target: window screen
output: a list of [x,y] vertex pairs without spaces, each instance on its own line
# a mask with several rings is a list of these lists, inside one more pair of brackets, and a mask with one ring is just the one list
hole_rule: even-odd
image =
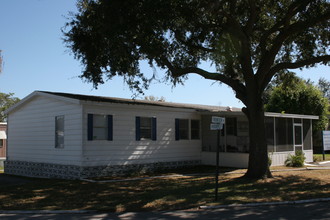
[[200,121],[198,120],[191,120],[191,139],[200,139]]
[[157,139],[157,121],[156,117],[141,117],[137,116],[136,119],[136,139],[137,141],[144,140],[151,140],[156,141]]
[[151,139],[152,135],[152,118],[146,117],[141,117],[140,120],[140,138],[143,139]]
[[175,139],[178,140],[183,139],[188,140],[189,138],[189,120],[187,119],[175,119]]
[[276,127],[276,151],[278,152],[289,151],[293,151],[293,120],[290,118],[277,118],[275,119]]
[[275,151],[274,146],[274,118],[272,117],[266,117],[265,120],[265,128],[267,144],[268,148],[268,152],[273,152]]
[[303,119],[303,144],[304,150],[311,150],[312,148],[312,143],[311,120],[309,119]]
[[55,119],[55,148],[64,148],[64,116],[56,116]]
[[93,140],[107,140],[107,133],[108,129],[107,122],[107,116],[105,115],[94,115],[93,120]]
[[189,139],[189,120],[185,119],[180,119],[179,131],[180,135],[180,139]]
[[226,128],[226,134],[229,135],[237,136],[237,119],[235,118],[226,118],[225,126]]
[[89,114],[88,113],[87,122],[87,138],[89,141],[96,140],[105,140],[112,141],[113,139],[113,117],[114,116],[110,115]]

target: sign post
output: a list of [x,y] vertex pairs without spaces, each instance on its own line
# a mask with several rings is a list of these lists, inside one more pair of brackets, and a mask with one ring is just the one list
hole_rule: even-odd
[[220,136],[221,138],[220,132],[223,128],[223,126],[225,123],[225,118],[220,117],[212,116],[212,122],[210,125],[210,129],[213,130],[217,130],[217,144],[216,161],[216,166],[215,183],[215,201],[219,200],[218,199],[218,188],[219,166],[219,162],[220,144]]
[[325,151],[326,151],[330,150],[330,131],[322,131],[322,135],[323,139],[322,138],[323,142],[322,140],[323,144],[323,160],[325,160]]

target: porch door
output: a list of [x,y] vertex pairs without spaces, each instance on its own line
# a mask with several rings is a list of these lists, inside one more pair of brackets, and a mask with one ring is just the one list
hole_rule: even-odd
[[295,152],[301,150],[299,151],[303,151],[303,144],[302,125],[300,124],[294,124],[294,148]]

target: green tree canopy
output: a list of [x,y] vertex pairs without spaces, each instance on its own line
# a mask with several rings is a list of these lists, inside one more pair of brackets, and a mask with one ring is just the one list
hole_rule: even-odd
[[[227,84],[235,91],[236,97],[242,101],[246,106],[243,110],[249,120],[250,151],[249,156],[249,165],[246,177],[261,177],[270,176],[268,165],[267,143],[264,131],[264,106],[262,98],[264,91],[274,74],[283,70],[307,67],[312,67],[319,63],[328,64],[330,60],[329,49],[330,42],[329,37],[330,3],[326,0],[217,0],[79,0],[78,5],[78,13],[72,15],[64,29],[65,41],[77,59],[85,66],[81,77],[92,83],[96,86],[117,75],[123,76],[126,83],[132,88],[141,92],[147,87],[150,80],[145,73],[141,72],[140,61],[145,59],[153,67],[157,66],[165,71],[164,77],[175,85],[183,82],[191,72],[206,78]],[[215,67],[215,71],[209,71],[200,67],[201,62],[210,62]]]
[[14,97],[14,93],[10,93],[8,94],[4,93],[0,93],[0,122],[2,122],[6,121],[6,116],[4,112],[10,107],[20,101],[20,99],[16,97]]
[[321,118],[314,124],[313,128],[319,131],[324,129],[328,123],[328,119],[327,117],[329,105],[329,100],[323,96],[322,92],[315,86],[310,83],[308,83],[296,76],[293,75],[283,79],[282,82],[272,89],[268,102],[266,105],[265,110],[271,112],[282,112],[294,114],[316,115]]

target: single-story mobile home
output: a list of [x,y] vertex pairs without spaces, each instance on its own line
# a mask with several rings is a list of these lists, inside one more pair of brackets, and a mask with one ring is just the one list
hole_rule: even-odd
[[[248,125],[247,119],[240,109],[236,108],[174,103],[166,102],[124,99],[42,91],[35,91],[8,110],[8,140],[7,159],[5,165],[5,173],[19,175],[38,177],[77,178],[115,174],[136,169],[150,169],[162,167],[173,167],[202,164],[215,165],[217,142],[217,131],[209,129],[213,116],[225,117],[225,125],[220,135],[220,165],[230,167],[247,167],[249,150]],[[308,161],[313,161],[312,138],[312,122],[317,116],[266,113],[266,125],[268,149],[272,158],[272,165],[283,165],[288,154],[292,154],[297,150],[303,150]]]

